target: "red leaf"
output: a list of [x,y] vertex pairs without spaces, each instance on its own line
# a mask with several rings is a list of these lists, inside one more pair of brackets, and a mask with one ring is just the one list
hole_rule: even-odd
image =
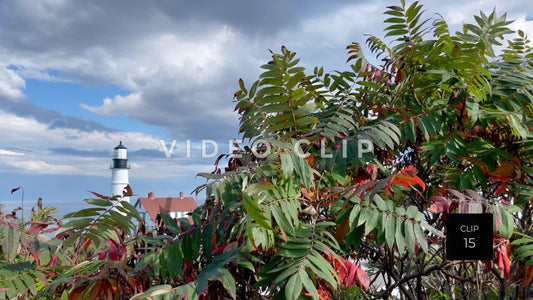
[[110,246],[115,247],[119,244],[117,243],[112,239],[111,238],[108,242]]
[[502,257],[500,248],[498,248],[497,251],[497,260],[498,268],[501,272],[504,268],[503,258]]
[[38,264],[39,260],[39,252],[35,252],[31,254],[34,259]]
[[280,231],[284,239],[285,243],[287,243],[287,236],[285,232],[281,226],[279,227],[280,229]]
[[391,183],[393,182],[389,181],[388,182],[386,185],[385,190],[385,194],[389,196],[391,195]]
[[451,212],[455,210],[458,206],[458,202],[456,201],[452,201],[450,205],[450,207],[448,211]]
[[90,191],[90,193],[91,193],[98,197],[102,199],[110,199],[110,197],[108,196],[103,195],[96,192]]
[[[108,263],[107,265],[104,266],[96,276],[91,279],[95,280],[98,283],[102,284],[103,283],[105,284],[106,281],[99,281],[108,271],[110,267]],[[100,298],[96,296],[102,296],[102,291],[105,290],[105,287],[103,288],[98,287],[100,288],[93,287],[92,291],[96,291],[99,294],[90,296],[91,299],[95,299]]]
[[508,183],[506,182],[502,182],[502,184],[501,182],[495,192],[495,195],[498,196],[504,193],[508,185]]
[[379,82],[381,79],[381,72],[378,70],[377,69],[374,73],[374,76],[373,77],[375,81]]
[[48,226],[50,224],[42,223],[34,223],[36,224],[32,224],[29,230],[29,231],[31,235],[35,235],[39,234],[40,231]]
[[121,255],[120,260],[124,263],[126,263],[127,255],[127,249],[126,245],[122,244],[120,247],[119,251],[120,257]]
[[348,232],[350,228],[349,223],[349,219],[347,218],[345,218],[337,227],[335,231],[335,239],[340,243],[344,240],[346,235]]
[[532,283],[533,277],[533,265],[532,265],[530,266],[529,266],[526,272],[526,275],[523,282],[523,287],[525,288],[531,281]]
[[225,253],[237,248],[238,248],[239,244],[239,243],[235,241],[230,243],[227,245],[228,246],[224,248],[222,253]]
[[411,177],[415,177],[418,171],[417,171],[415,167],[411,166],[406,166],[401,172],[402,174],[407,175]]
[[56,266],[58,261],[58,257],[54,254],[52,254],[52,258],[50,262],[49,266],[52,267]]
[[313,168],[315,168],[315,157],[311,154],[309,154],[306,158],[307,163]]
[[45,230],[45,233],[51,233],[58,230],[59,228],[60,230],[60,227],[57,227],[53,228],[47,228],[49,229]]
[[496,176],[488,177],[487,181],[488,180],[490,182],[507,182],[511,180],[511,178],[510,176],[502,175],[498,175],[500,176]]
[[222,244],[213,251],[213,254],[216,255],[222,254],[223,251],[227,245],[227,244],[224,243]]
[[486,263],[485,264],[484,273],[488,273],[492,271],[493,269],[493,262],[488,260],[484,262]]
[[490,174],[489,175],[497,177],[501,176],[510,178],[514,172],[514,170],[515,164],[511,161],[507,161],[505,162],[504,162],[493,171],[488,173]]
[[497,249],[497,260],[498,268],[503,274],[507,280],[510,278],[510,259],[507,245],[508,241],[506,243],[502,243]]
[[347,269],[345,265],[340,261],[339,260],[335,260],[334,264],[335,268],[338,274],[338,278],[339,282],[343,283],[345,281],[347,273]]
[[414,167],[410,166],[409,166],[405,168],[399,173],[394,176],[391,182],[395,184],[401,185],[408,188],[410,187],[414,189],[412,185],[416,184],[422,187],[423,190],[425,190],[426,186],[422,179],[417,176],[416,177],[417,171]]
[[18,187],[16,188],[15,188],[11,190],[11,194],[12,194],[20,189],[22,187]]
[[92,242],[92,240],[88,238],[86,238],[83,244],[83,249],[86,250],[87,250],[90,245]]
[[132,188],[131,188],[129,184],[125,187],[124,186],[123,193],[123,197],[126,197],[133,196]]
[[225,157],[226,156],[228,155],[222,154],[220,155],[219,155],[214,164],[215,166],[219,166],[218,165],[221,159]]
[[109,256],[110,259],[114,261],[118,261],[120,259],[119,252],[117,247],[111,247],[108,252]]
[[338,133],[337,132],[336,137],[340,139],[344,139],[348,136],[346,134],[342,133]]
[[357,271],[359,267],[351,262],[344,259],[342,260],[344,261],[346,268],[347,266],[348,275],[344,282],[345,286],[346,289],[350,288],[353,284],[354,286]]
[[439,213],[446,213],[450,207],[450,205],[452,201],[444,197],[440,196],[433,196],[428,199],[433,202],[429,209],[430,212]]
[[369,182],[369,176],[365,174],[364,174],[353,178],[354,183],[359,184],[356,188],[356,189],[360,187],[364,184],[368,182]]
[[316,198],[315,194],[311,191],[312,192],[307,191],[303,186],[300,191],[301,191],[302,194],[307,200],[316,201]]
[[319,296],[321,296],[323,300],[328,300],[332,299],[329,292],[326,290],[320,289],[316,290],[318,291]]
[[398,70],[395,77],[395,82],[396,84],[400,82],[401,80],[402,82],[403,76],[403,75],[401,71],[402,70]]
[[422,187],[423,190],[425,190],[426,186],[423,180],[417,176],[414,176],[412,180],[412,183],[414,183]]
[[509,280],[510,276],[510,258],[508,255],[507,247],[505,245],[504,249],[505,249],[502,254],[503,258],[504,266],[504,274],[506,279]]
[[370,164],[372,165],[368,166],[366,170],[367,172],[370,176],[371,180],[376,180],[378,173],[378,166],[375,164]]
[[342,260],[347,270],[349,276],[345,277],[344,284],[345,289],[349,288],[355,284],[355,278],[359,282],[361,289],[367,291],[369,287],[370,283],[370,279],[367,273],[362,268],[355,264],[343,258]]
[[357,278],[359,282],[361,287],[364,291],[368,291],[370,283],[370,279],[367,273],[362,268],[358,267],[357,274]]
[[[317,291],[321,299],[326,300],[330,300],[332,299],[330,293],[328,291],[321,289],[317,289]],[[312,297],[312,294],[310,293],[305,293],[306,296],[311,297]]]

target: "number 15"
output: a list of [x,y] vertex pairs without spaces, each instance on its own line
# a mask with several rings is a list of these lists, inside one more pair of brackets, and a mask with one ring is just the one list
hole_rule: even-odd
[[463,239],[465,242],[465,248],[475,248],[476,246],[475,242],[475,238],[463,238]]

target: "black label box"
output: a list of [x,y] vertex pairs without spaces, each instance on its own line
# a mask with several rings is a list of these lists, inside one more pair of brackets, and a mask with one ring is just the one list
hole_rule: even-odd
[[446,228],[446,260],[493,260],[493,215],[488,213],[482,214],[448,214]]

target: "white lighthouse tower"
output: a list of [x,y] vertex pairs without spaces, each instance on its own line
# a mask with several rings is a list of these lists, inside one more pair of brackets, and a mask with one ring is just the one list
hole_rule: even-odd
[[[112,162],[111,166],[112,174],[111,185],[112,193],[112,197],[117,195],[121,197],[123,194],[124,189],[129,183],[129,167],[127,159],[127,149],[120,140],[119,145],[114,148],[114,153]],[[131,203],[129,197],[125,197],[121,200]]]

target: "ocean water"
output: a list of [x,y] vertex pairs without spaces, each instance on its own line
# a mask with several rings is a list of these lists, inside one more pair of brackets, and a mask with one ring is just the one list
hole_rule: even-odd
[[[55,215],[55,217],[60,218],[69,213],[77,211],[91,206],[83,201],[43,201],[43,207],[55,207],[58,211]],[[9,214],[18,207],[22,207],[20,200],[0,200],[0,205],[2,210],[5,214]],[[37,211],[36,201],[29,201],[25,200],[24,203],[24,214],[25,220],[29,219],[31,215],[31,210],[34,206]],[[16,212],[16,217],[21,218],[22,214],[20,210]]]

